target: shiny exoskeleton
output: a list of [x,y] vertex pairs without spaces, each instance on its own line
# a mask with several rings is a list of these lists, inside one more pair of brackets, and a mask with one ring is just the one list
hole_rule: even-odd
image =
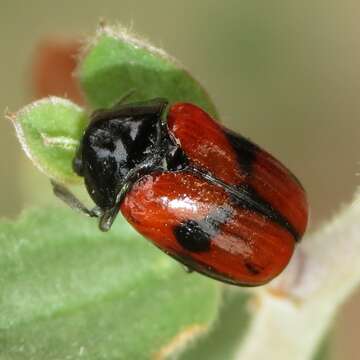
[[272,156],[245,138],[221,126],[199,107],[186,103],[178,103],[169,107],[165,99],[154,99],[146,102],[119,105],[109,110],[99,110],[92,115],[91,122],[85,132],[74,162],[74,170],[84,178],[87,189],[97,208],[91,211],[86,209],[60,186],[55,186],[55,192],[68,203],[92,216],[100,216],[100,229],[108,230],[120,209],[130,224],[162,250],[191,269],[221,281],[237,285],[252,286],[264,284],[280,273],[287,265],[294,250],[295,243],[301,239],[307,225],[308,209],[305,192],[295,176]]

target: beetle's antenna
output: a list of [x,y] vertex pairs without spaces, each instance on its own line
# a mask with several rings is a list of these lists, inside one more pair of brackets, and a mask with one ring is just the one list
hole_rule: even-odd
[[127,100],[136,93],[137,90],[134,87],[123,94],[119,100],[111,107],[113,111],[114,110],[115,110],[123,105],[126,101]]
[[84,205],[82,203],[79,199],[76,198],[74,194],[70,192],[67,188],[53,180],[50,180],[53,190],[54,194],[71,208],[87,216],[92,217],[97,217],[101,216],[102,213],[100,209],[96,207],[95,209],[90,210]]
[[95,122],[101,118],[102,118],[102,114],[105,112],[112,111],[116,111],[122,108],[127,99],[131,97],[136,91],[136,89],[134,88],[128,91],[122,95],[120,99],[113,105],[108,108],[101,108],[94,111],[93,112],[90,117],[90,121],[91,123]]

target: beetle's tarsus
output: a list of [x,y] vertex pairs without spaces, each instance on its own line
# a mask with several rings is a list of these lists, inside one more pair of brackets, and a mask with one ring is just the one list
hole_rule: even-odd
[[103,211],[100,216],[99,227],[100,230],[106,232],[110,229],[119,211],[121,205],[126,195],[128,190],[129,190],[130,184],[129,182],[125,182],[118,194],[115,201],[115,205],[110,209],[106,210]]
[[100,217],[99,225],[99,229],[104,232],[107,232],[111,227],[118,213],[119,209],[119,208],[116,204],[114,207],[108,210],[105,210]]
[[185,272],[190,274],[194,272],[194,270],[185,265],[183,265],[184,270]]

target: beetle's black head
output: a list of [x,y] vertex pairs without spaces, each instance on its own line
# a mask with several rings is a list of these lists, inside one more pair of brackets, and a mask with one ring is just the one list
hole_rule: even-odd
[[86,130],[76,157],[74,161],[74,168],[77,173],[84,178],[87,189],[94,202],[103,210],[112,208],[115,204],[116,197],[125,182],[129,180],[129,174],[133,174],[135,178],[130,180],[134,181],[142,169],[149,169],[161,160],[159,156],[163,134],[163,128],[162,119],[168,103],[165,99],[155,99],[144,103],[136,103],[118,106],[112,109],[96,111],[92,116],[90,124]]

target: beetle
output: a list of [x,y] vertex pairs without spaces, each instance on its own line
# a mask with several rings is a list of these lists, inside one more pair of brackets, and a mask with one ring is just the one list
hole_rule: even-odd
[[109,109],[96,110],[92,115],[90,123],[85,131],[73,162],[74,172],[83,177],[88,193],[97,206],[92,210],[87,209],[63,186],[53,182],[54,193],[72,207],[90,216],[99,218],[99,228],[104,231],[109,230],[119,211],[136,230],[150,240],[160,249],[192,270],[226,283],[242,286],[255,286],[265,284],[279,274],[287,265],[292,255],[296,244],[305,232],[308,218],[308,206],[305,191],[295,176],[275,158],[246,138],[222,126],[201,108],[193,104],[180,102],[170,105],[166,99],[156,98],[145,102],[121,103]]

